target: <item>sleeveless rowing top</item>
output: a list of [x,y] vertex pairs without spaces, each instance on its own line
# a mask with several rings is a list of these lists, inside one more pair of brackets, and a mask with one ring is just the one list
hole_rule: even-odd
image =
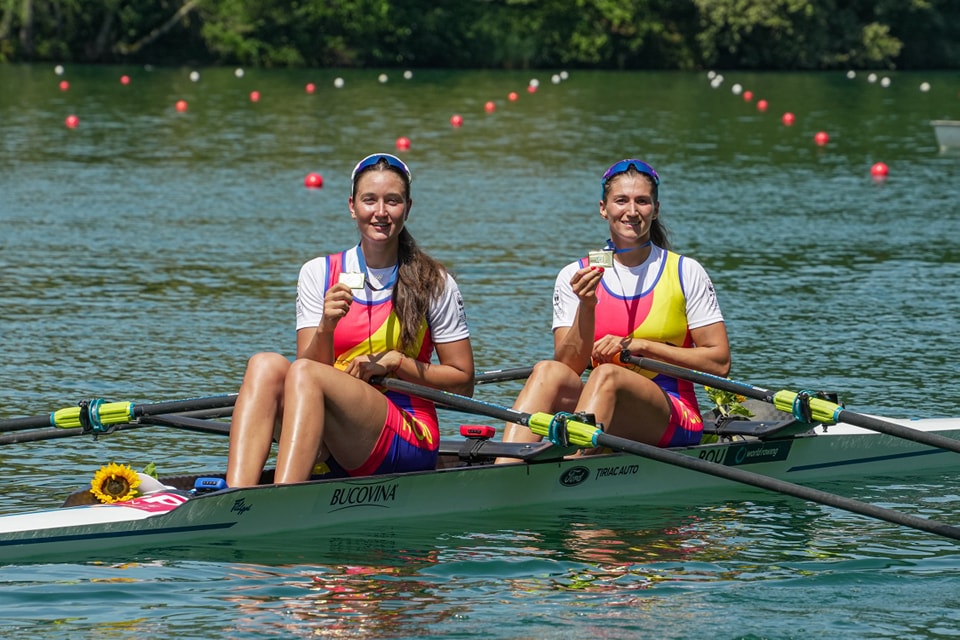
[[[399,319],[393,309],[392,286],[376,292],[377,296],[366,296],[369,286],[360,295],[354,294],[354,299],[347,313],[338,323],[334,332],[334,367],[344,371],[351,360],[361,355],[379,353],[398,348],[401,327]],[[392,390],[385,390],[388,399],[411,416],[414,420],[406,420],[400,436],[418,448],[437,449],[439,445],[439,429],[436,408],[432,402]],[[429,334],[427,320],[423,319],[417,334],[416,344],[407,346],[402,352],[407,356],[429,364],[434,346]],[[346,252],[327,256],[327,289],[339,281],[346,254]]]
[[[607,284],[608,278],[616,278],[615,268],[607,269],[597,290],[597,298],[594,341],[608,335],[626,336],[632,338],[647,339],[676,346],[693,347],[693,342],[687,322],[685,297],[680,276],[682,256],[671,251],[664,251],[664,257],[660,262],[660,268],[653,286],[632,296],[622,296],[612,291]],[[635,371],[651,379],[668,393],[681,400],[697,419],[700,414],[693,383],[629,366]],[[587,267],[588,259],[580,259],[580,267]]]

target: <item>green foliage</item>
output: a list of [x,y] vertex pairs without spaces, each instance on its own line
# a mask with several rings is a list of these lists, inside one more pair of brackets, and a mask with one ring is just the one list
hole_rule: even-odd
[[709,398],[715,405],[714,411],[719,416],[725,416],[738,415],[747,418],[751,418],[754,414],[741,404],[747,399],[744,396],[727,391],[705,386],[704,388]]
[[254,66],[387,66],[520,68],[562,66],[622,69],[695,69],[699,68],[814,69],[856,67],[960,67],[960,3],[955,0],[337,0],[105,0],[95,3],[78,0],[0,0],[0,61],[58,60],[62,61],[242,64]]

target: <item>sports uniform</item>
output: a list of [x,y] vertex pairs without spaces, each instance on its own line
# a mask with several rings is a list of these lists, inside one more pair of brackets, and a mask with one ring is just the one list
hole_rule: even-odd
[[[614,260],[614,267],[606,269],[597,290],[597,299],[594,341],[609,335],[643,339],[685,347],[693,347],[690,330],[723,321],[712,283],[703,267],[694,260],[651,244],[650,255],[640,266],[627,267]],[[687,381],[635,369],[653,380],[666,392],[671,403],[671,418],[659,446],[676,446],[699,443],[703,425],[693,385]],[[575,272],[589,264],[585,258],[565,266],[558,275],[554,290],[553,329],[572,326],[580,302],[569,283]]]
[[[367,269],[358,245],[341,253],[313,259],[301,267],[298,285],[296,330],[317,326],[322,318],[325,293],[329,287],[338,282],[341,273],[361,273],[364,277],[363,289],[353,289],[354,299],[347,314],[339,321],[334,331],[334,366],[343,371],[356,356],[386,352],[398,348],[400,329],[399,319],[393,309],[392,296],[397,268]],[[380,437],[367,461],[357,468],[345,470],[350,476],[427,469],[435,467],[439,442],[438,418],[434,404],[426,400],[387,389],[388,414]],[[441,296],[431,302],[426,318],[419,330],[416,344],[404,348],[404,355],[429,364],[435,344],[458,341],[470,337],[459,287],[447,272]],[[327,462],[334,471],[339,467],[332,458]]]

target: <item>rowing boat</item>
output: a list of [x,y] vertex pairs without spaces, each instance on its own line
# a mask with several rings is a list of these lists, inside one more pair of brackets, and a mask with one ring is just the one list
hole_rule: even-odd
[[960,148],[960,121],[956,120],[935,120],[930,123],[933,127],[938,144],[941,151],[945,151],[949,148]]
[[[616,502],[633,506],[694,499],[699,503],[729,499],[732,492],[742,496],[743,485],[678,466],[619,452],[574,458],[568,456],[575,449],[548,443],[508,444],[473,436],[442,441],[440,461],[436,470],[347,479],[321,479],[290,485],[273,485],[270,471],[266,472],[261,486],[194,492],[198,476],[163,477],[154,490],[127,502],[96,504],[89,490],[74,491],[60,508],[0,516],[0,563],[143,557],[172,546],[181,549],[229,545],[241,549],[244,543],[268,536],[279,546],[286,537],[306,533],[319,536],[380,523],[539,506]],[[955,453],[843,423],[817,427],[788,418],[784,420],[726,422],[708,428],[720,437],[717,442],[672,450],[685,456],[803,484],[849,477],[917,476],[958,470],[960,459]],[[960,438],[960,418],[891,421],[920,432]],[[492,465],[495,457],[514,457],[514,463]]]

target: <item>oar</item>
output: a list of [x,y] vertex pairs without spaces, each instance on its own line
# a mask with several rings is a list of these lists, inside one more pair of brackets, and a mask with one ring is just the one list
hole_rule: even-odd
[[521,367],[493,370],[475,374],[475,384],[482,384],[525,379],[529,377],[533,370],[533,366]]
[[960,541],[960,528],[948,524],[911,515],[733,467],[722,465],[679,453],[607,434],[595,425],[584,422],[582,417],[573,414],[559,413],[555,415],[540,413],[531,414],[393,378],[380,378],[372,381],[382,386],[421,397],[454,409],[528,426],[534,433],[546,437],[556,445],[572,445],[586,448],[606,447],[657,461],[791,496],[899,525],[935,534]]
[[838,404],[822,398],[811,396],[805,398],[796,392],[785,390],[775,392],[754,386],[671,364],[632,355],[626,350],[619,357],[621,363],[630,364],[643,369],[734,393],[773,404],[778,410],[793,414],[800,421],[793,408],[796,403],[808,403],[808,419],[802,421],[829,424],[842,422],[870,430],[938,448],[960,453],[960,440],[914,429],[889,421],[850,411]]
[[[201,412],[192,412],[188,415],[176,414],[167,414],[140,417],[135,423],[112,425],[111,430],[124,430],[140,428],[155,425],[163,425],[193,432],[229,435],[230,424],[197,417],[204,414],[207,418],[222,417],[229,414],[222,409],[217,408]],[[33,430],[16,432],[0,435],[0,446],[10,444],[41,441],[90,434],[78,428],[65,429],[53,427]]]
[[[0,420],[0,432],[7,432],[54,427],[69,429],[82,427],[81,420],[88,420],[94,427],[124,424],[143,416],[167,414],[180,414],[192,411],[212,408],[231,407],[235,404],[237,394],[204,397],[175,401],[136,405],[130,402],[115,402],[105,403],[100,400],[89,401],[82,406],[71,407],[58,410],[48,414],[29,417]],[[533,367],[517,367],[486,371],[475,374],[475,382],[479,384],[525,379],[532,373]]]
[[46,415],[0,420],[0,432],[20,431],[48,427],[67,429],[83,428],[84,432],[108,431],[111,426],[129,423],[140,417],[155,415],[184,413],[203,410],[232,407],[236,401],[236,394],[221,395],[145,404],[135,404],[131,402],[105,402],[101,400],[84,401],[78,406],[61,409]]
[[[201,420],[189,424],[184,421],[174,424],[170,422],[171,416],[166,414],[185,414],[212,409],[230,409],[236,401],[236,394],[150,404],[137,405],[127,402],[101,404],[87,403],[84,408],[74,407],[59,410],[50,414],[25,418],[17,418],[0,421],[0,433],[38,429],[35,433],[0,436],[0,445],[70,437],[91,432],[80,430],[81,411],[91,412],[91,406],[96,415],[92,420],[115,429],[126,429],[153,424],[159,424],[208,433],[229,433],[222,424],[210,423],[206,427]],[[479,384],[525,379],[532,373],[533,367],[516,367],[482,372],[475,374],[475,382]],[[206,417],[218,417],[230,414],[226,412]],[[149,416],[162,416],[158,419],[143,420]],[[129,424],[138,418],[141,424]]]

